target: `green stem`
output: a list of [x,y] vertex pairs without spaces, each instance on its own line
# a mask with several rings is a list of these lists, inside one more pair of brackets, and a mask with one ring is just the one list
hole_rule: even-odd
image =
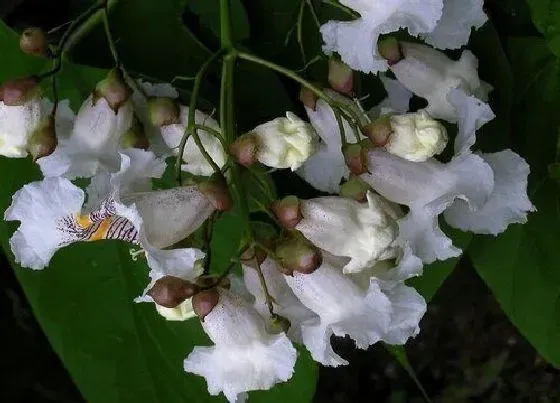
[[[200,90],[203,79],[214,61],[222,55],[224,51],[220,50],[209,57],[201,67],[196,76],[190,101],[188,116],[188,122],[178,148],[179,152],[176,159],[175,169],[176,179],[180,185],[182,181],[181,176],[181,163],[188,138],[192,135],[197,143],[197,145],[201,144],[200,139],[197,140],[198,134],[194,134],[197,130],[196,126],[195,115]],[[214,169],[216,165],[210,156],[208,161]],[[207,154],[203,147],[199,147],[201,152],[206,159]]]
[[221,43],[221,47],[224,49],[229,50],[234,48],[232,27],[231,24],[231,8],[229,0],[220,0],[220,25]]
[[256,264],[256,267],[260,283],[261,286],[265,295],[265,298],[268,309],[271,316],[274,317],[275,313],[274,312],[273,297],[270,295],[267,284],[266,285],[266,280],[263,273],[259,263],[258,258],[255,258],[254,260]]
[[301,3],[297,21],[297,38],[300,49],[303,64],[306,65],[307,61],[307,58],[305,53],[305,49],[303,41],[303,22],[305,7],[305,3],[303,0]]
[[317,27],[318,28],[320,28],[321,24],[311,0],[305,0],[305,2],[310,10],[314,20]]
[[334,0],[322,0],[323,3],[331,6],[335,8],[337,8],[345,13],[349,16],[353,18],[360,18],[360,15],[352,9],[343,5],[340,3]]
[[211,134],[217,138],[220,142],[221,143],[223,148],[226,149],[226,145],[222,135],[219,131],[208,126],[201,124],[196,124],[195,127],[198,130],[203,130]]

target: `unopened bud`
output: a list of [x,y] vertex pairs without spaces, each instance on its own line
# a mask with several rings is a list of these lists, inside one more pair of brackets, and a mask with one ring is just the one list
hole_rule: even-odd
[[46,57],[48,54],[47,50],[48,48],[48,42],[47,37],[45,33],[41,28],[35,27],[31,27],[24,30],[20,37],[20,48],[24,53],[33,55]]
[[57,138],[55,130],[54,116],[49,116],[42,121],[37,129],[31,135],[28,142],[28,151],[32,156],[34,161],[42,157],[50,155],[55,149],[57,145]]
[[276,314],[275,314],[270,318],[271,329],[270,329],[272,333],[280,333],[282,332],[287,333],[291,326],[291,322],[286,318],[280,315]]
[[155,303],[166,308],[173,308],[177,306],[187,299],[194,296],[201,288],[197,285],[177,277],[169,276],[164,276],[156,281],[153,287],[147,293],[152,297]]
[[5,106],[21,106],[32,99],[40,96],[40,91],[39,82],[33,76],[28,78],[18,79],[5,82],[0,88],[0,101],[3,101]]
[[225,177],[219,173],[214,173],[208,180],[199,184],[198,188],[207,198],[218,211],[229,211],[233,206],[233,202]]
[[358,201],[359,202],[363,202],[367,201],[367,192],[371,190],[370,186],[358,176],[351,175],[348,181],[342,184],[340,190],[340,196]]
[[252,165],[257,162],[258,142],[257,138],[251,133],[247,133],[237,138],[234,143],[230,147],[230,152],[236,159],[239,164],[247,167]]
[[353,72],[351,68],[343,62],[331,56],[328,63],[329,68],[328,75],[328,81],[332,88],[336,91],[343,94],[351,94],[353,90]]
[[280,223],[286,228],[293,229],[303,218],[300,207],[300,203],[297,196],[288,196],[280,200],[274,201],[271,206],[271,209],[274,213]]
[[94,92],[94,102],[102,97],[105,98],[109,106],[117,113],[119,109],[132,95],[132,90],[126,82],[120,69],[115,68],[109,71],[106,78],[98,83]]
[[197,316],[202,320],[208,315],[219,302],[219,292],[214,288],[202,291],[197,294],[193,296],[192,301],[193,309]]
[[137,148],[145,150],[149,149],[149,141],[147,137],[145,132],[144,127],[140,121],[135,117],[132,125],[127,132],[123,134],[120,140],[120,144],[122,148]]
[[308,240],[300,232],[295,232],[288,238],[279,242],[276,246],[275,253],[276,258],[284,274],[291,275],[294,271],[306,274],[313,273],[322,263],[322,255],[319,249]]
[[180,105],[174,98],[166,97],[150,97],[147,102],[149,118],[151,123],[156,126],[164,126],[172,124],[177,124],[181,122],[180,117]]
[[306,87],[302,86],[299,95],[299,100],[307,107],[313,110],[317,109],[316,108],[317,99],[318,99],[316,94],[312,91]]
[[397,63],[404,58],[401,50],[400,45],[396,38],[392,37],[388,37],[378,41],[378,51],[381,56],[387,61],[390,66]]
[[345,160],[346,164],[353,175],[360,175],[364,173],[368,172],[367,163],[367,149],[360,144],[348,144],[343,149],[343,153]]
[[363,127],[363,134],[371,140],[375,146],[382,147],[386,145],[392,133],[392,127],[390,123],[390,115],[385,115],[387,116],[382,116],[375,120],[374,122],[370,123]]

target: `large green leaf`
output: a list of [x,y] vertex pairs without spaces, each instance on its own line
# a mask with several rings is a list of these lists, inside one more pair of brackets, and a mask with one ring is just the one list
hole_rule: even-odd
[[526,0],[530,8],[533,21],[541,33],[545,36],[552,51],[558,56],[560,56],[560,0]]
[[[181,363],[195,345],[210,344],[197,320],[177,323],[168,322],[158,315],[151,304],[134,304],[132,300],[146,286],[148,269],[144,260],[133,262],[128,251],[129,245],[113,241],[77,244],[63,249],[56,254],[48,268],[43,271],[33,271],[19,267],[15,264],[7,241],[18,224],[1,221],[0,226],[0,242],[12,264],[37,319],[87,401],[94,402],[187,402],[226,401],[222,397],[213,398],[208,395],[203,378],[184,373]],[[297,365],[297,371],[290,383],[279,385],[269,392],[251,394],[250,401],[282,402],[286,400],[310,401],[314,392],[316,369],[308,354],[301,353]],[[21,54],[17,45],[17,36],[0,22],[0,46],[4,63],[0,67],[0,81],[46,69],[45,62]],[[4,211],[9,204],[13,193],[26,183],[40,179],[39,172],[29,159],[14,159],[0,158],[0,170],[4,173],[0,190],[0,211]],[[70,98],[75,109],[103,74],[102,70],[66,63],[59,78],[61,98]],[[215,252],[223,261],[225,252],[219,248],[229,248],[235,235],[225,234],[235,222],[219,224],[215,234]]]

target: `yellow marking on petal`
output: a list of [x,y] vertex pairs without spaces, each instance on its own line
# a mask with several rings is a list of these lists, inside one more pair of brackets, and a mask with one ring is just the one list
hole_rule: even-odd
[[79,215],[76,217],[76,221],[81,227],[86,228],[90,227],[93,224],[89,217],[89,215]]
[[99,240],[107,238],[106,237],[107,232],[111,225],[113,221],[113,217],[109,217],[101,222],[98,229],[93,233],[92,234],[89,240],[94,241]]

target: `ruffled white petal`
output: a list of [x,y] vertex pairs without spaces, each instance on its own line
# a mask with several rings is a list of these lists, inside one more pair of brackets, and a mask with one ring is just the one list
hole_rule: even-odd
[[330,21],[320,27],[324,42],[323,51],[327,54],[337,52],[345,63],[353,69],[368,73],[374,73],[387,70],[387,61],[378,54],[377,45],[379,35],[397,31],[402,28],[407,29],[413,35],[431,31],[441,17],[443,7],[442,0],[401,0],[373,1],[368,2],[351,0],[341,2],[361,14],[361,18],[350,22]]
[[399,345],[405,344],[410,337],[415,337],[420,331],[419,323],[425,313],[427,308],[426,301],[416,290],[401,283],[395,287],[384,291],[391,304],[391,319],[389,327],[382,340],[388,344]]
[[429,44],[440,49],[456,49],[468,43],[472,28],[479,28],[489,19],[483,10],[484,0],[444,0],[443,14],[441,19],[438,22],[434,30],[427,34],[420,35]]
[[237,402],[246,397],[245,391],[270,389],[276,383],[286,381],[292,376],[297,355],[294,347],[283,333],[274,335],[267,332],[263,320],[252,306],[244,299],[224,289],[220,289],[220,301],[202,322],[203,328],[215,345],[211,347],[195,347],[184,362],[184,370],[205,377],[210,395],[218,395],[221,391],[230,402]]
[[490,166],[494,174],[495,186],[489,199],[479,210],[472,210],[467,203],[461,200],[455,201],[444,213],[446,221],[451,225],[465,231],[471,231],[476,233],[491,234],[496,235],[504,231],[512,223],[526,223],[528,211],[536,211],[527,194],[527,180],[530,168],[523,158],[510,150],[505,150],[500,152],[491,154],[481,154],[482,159]]
[[54,177],[28,184],[14,194],[11,205],[5,212],[4,219],[10,221],[16,220],[22,223],[10,240],[10,245],[16,260],[22,266],[38,270],[46,267],[57,250],[79,239],[75,233],[69,231],[64,221],[68,219],[72,219],[79,214],[85,197],[84,192],[78,187],[74,185],[67,179]]

